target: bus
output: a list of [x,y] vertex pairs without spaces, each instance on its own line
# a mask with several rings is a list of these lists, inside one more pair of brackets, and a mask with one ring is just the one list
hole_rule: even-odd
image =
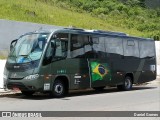
[[4,70],[4,76],[3,76],[5,87],[9,89],[17,89],[21,91],[25,95],[31,95],[37,92],[48,93],[52,96],[57,97],[63,97],[71,90],[88,89],[92,88],[99,91],[104,89],[107,86],[117,86],[118,89],[127,91],[132,89],[132,85],[151,81],[156,79],[156,65],[155,42],[154,40],[130,36],[124,33],[98,30],[88,30],[76,28],[58,28],[60,29],[48,30],[41,30],[24,34],[17,39],[12,41],[10,45],[10,52],[8,56]]

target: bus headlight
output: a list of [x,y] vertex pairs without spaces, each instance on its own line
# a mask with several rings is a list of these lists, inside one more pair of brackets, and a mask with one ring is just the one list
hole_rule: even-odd
[[30,75],[25,77],[24,79],[33,80],[37,79],[39,76],[39,74],[33,74],[35,75]]

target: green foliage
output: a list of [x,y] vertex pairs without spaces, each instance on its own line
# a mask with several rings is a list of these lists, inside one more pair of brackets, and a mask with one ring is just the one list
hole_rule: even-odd
[[140,32],[143,32],[145,37],[150,37],[155,38],[153,37],[159,35],[160,31],[160,22],[157,21],[160,21],[160,8],[155,10],[152,10],[145,7],[145,3],[143,2],[146,0],[86,0],[59,0],[67,3],[77,8],[81,8],[82,10],[92,14],[93,16],[98,17],[106,21],[106,23],[123,28],[130,29],[134,29]]
[[154,10],[146,8],[143,0],[24,0],[26,1],[18,0],[1,0],[0,5],[0,18],[5,19],[25,21],[40,23],[52,24],[56,25],[65,26],[70,26],[70,25],[83,28],[92,29],[98,29],[116,31],[125,32],[132,35],[137,36],[144,37],[159,38],[160,34],[160,8]]
[[132,7],[140,5],[140,1],[138,0],[127,0],[125,4]]

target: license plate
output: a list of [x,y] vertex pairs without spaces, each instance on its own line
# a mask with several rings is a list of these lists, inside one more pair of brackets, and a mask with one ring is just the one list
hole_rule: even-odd
[[15,91],[19,91],[21,90],[17,87],[13,87],[13,90]]

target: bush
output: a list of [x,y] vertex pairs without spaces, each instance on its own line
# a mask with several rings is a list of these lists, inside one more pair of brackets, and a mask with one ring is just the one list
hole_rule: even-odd
[[157,17],[160,17],[160,8],[157,8],[156,11],[157,13]]
[[102,14],[108,14],[109,13],[109,9],[107,8],[96,8],[98,9],[94,9],[93,12],[92,10],[93,14],[97,15]]
[[155,25],[157,24],[151,23],[146,23],[148,24],[144,23],[146,24],[141,24],[137,26],[137,30],[142,31],[140,32],[149,31],[147,32],[158,30],[159,31],[160,26]]
[[121,3],[122,4],[117,4],[117,6],[116,6],[119,11],[123,11],[127,12],[128,10],[128,9],[125,5]]
[[156,35],[153,37],[154,40],[159,41],[160,40],[160,36]]

